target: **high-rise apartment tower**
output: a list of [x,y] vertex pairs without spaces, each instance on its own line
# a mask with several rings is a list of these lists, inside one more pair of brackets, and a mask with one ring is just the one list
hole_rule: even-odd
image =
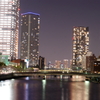
[[21,54],[20,52],[21,56],[21,59],[28,59],[29,61],[29,65],[36,65],[38,64],[38,60],[39,56],[38,58],[39,48],[39,36],[40,22],[40,15],[36,13],[28,12],[27,13],[23,13],[22,15],[21,24]]
[[0,0],[0,53],[2,53],[2,55],[8,55],[9,60],[10,59],[14,59],[18,58],[18,41],[19,25],[19,9],[20,11],[19,6],[19,0]]
[[84,55],[86,55],[89,50],[89,28],[87,27],[83,27],[79,26],[81,27],[74,27],[73,30],[73,55],[72,66],[76,66],[81,67],[82,65],[82,59]]

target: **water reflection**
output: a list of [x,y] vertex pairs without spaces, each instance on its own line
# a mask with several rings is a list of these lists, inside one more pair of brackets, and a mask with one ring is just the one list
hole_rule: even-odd
[[79,83],[75,82],[71,84],[70,83],[70,88],[71,92],[70,90],[70,96],[71,100],[89,100],[89,82],[88,84],[84,82]]
[[61,79],[57,80],[43,79],[35,79],[27,77],[28,78],[23,79],[11,80],[1,81],[0,84],[0,100],[100,100],[100,84],[99,84],[92,83],[88,81],[82,82],[84,81],[79,81],[75,79],[75,81],[67,80],[67,81],[62,79],[64,78],[62,76]]
[[91,99],[96,100],[100,100],[100,84],[93,83],[91,84],[90,85],[89,95],[90,93],[91,97],[90,95],[90,100],[93,100]]
[[42,94],[42,100],[45,100],[45,92],[46,84],[46,80],[42,80],[42,85],[43,89]]
[[24,84],[25,92],[25,100],[30,100],[28,99],[29,95],[29,89],[28,91],[29,87],[27,83]]
[[[0,85],[0,96],[1,100],[11,100],[12,99],[12,95],[11,97],[12,94],[11,87],[9,84],[11,83],[9,82],[5,81],[7,82],[1,82]],[[6,96],[4,95],[7,94]]]
[[64,100],[64,88],[62,88],[61,100]]
[[3,81],[0,82],[0,100],[14,100],[16,96],[16,88],[15,90],[16,83],[14,83],[14,79],[10,80],[9,82],[9,80]]
[[84,100],[90,100],[89,97],[90,84],[90,82],[89,81],[85,81],[85,85],[84,83],[85,87],[84,85],[84,91],[83,91],[86,96],[84,96]]

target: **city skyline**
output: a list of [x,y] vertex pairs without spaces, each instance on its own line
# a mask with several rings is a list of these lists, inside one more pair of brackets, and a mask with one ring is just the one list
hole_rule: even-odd
[[[21,11],[20,9],[21,13],[29,12],[27,11],[38,13],[40,14],[41,21],[40,26],[40,34],[39,41],[40,39],[39,53],[40,51],[39,55],[45,57],[47,61],[49,61],[54,62],[55,60],[72,59],[72,30],[74,26],[85,26],[89,27],[90,39],[90,43],[89,50],[93,52],[96,56],[99,56],[100,52],[99,41],[100,43],[100,34],[99,36],[100,31],[99,26],[100,28],[100,11],[99,13],[100,5],[99,7],[100,1],[96,0],[91,0],[93,1],[87,0],[77,0],[73,1],[65,0],[59,1],[61,0],[49,0],[51,1],[45,0],[41,0],[43,1],[37,0],[31,0],[29,1],[25,0],[21,0],[21,7],[20,5]],[[29,5],[31,6],[28,6]]]

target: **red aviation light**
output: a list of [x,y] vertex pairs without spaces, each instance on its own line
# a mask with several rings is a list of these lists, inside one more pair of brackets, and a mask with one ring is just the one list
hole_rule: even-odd
[[72,37],[72,40],[74,40],[74,37]]
[[20,11],[20,8],[18,8],[18,11]]

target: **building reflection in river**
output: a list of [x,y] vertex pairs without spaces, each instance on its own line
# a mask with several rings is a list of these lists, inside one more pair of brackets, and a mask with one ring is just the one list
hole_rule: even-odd
[[50,80],[50,78],[48,79],[41,79],[25,78],[21,78],[23,79],[18,79],[14,80],[14,79],[2,81],[0,83],[0,100],[100,100],[100,84],[90,83],[92,82],[86,81],[85,82],[83,81],[73,80],[69,80],[65,78],[65,79],[60,78],[54,79],[56,78]]
[[2,81],[0,83],[0,100],[14,100],[16,96],[16,86],[15,88],[16,84],[13,78],[12,80],[8,81],[10,80]]
[[[11,86],[9,84],[11,83],[9,82],[5,81],[7,82],[1,82],[0,87],[0,98],[3,100],[11,100],[12,99],[12,95],[11,97],[12,93]],[[6,93],[6,97],[5,95]],[[7,85],[6,86],[6,84],[7,84]],[[2,94],[2,95],[1,96],[1,94]]]
[[70,94],[70,100],[89,100],[89,85],[90,83],[89,82],[85,82],[82,84],[74,82],[71,84],[70,85],[70,91],[71,89]]

